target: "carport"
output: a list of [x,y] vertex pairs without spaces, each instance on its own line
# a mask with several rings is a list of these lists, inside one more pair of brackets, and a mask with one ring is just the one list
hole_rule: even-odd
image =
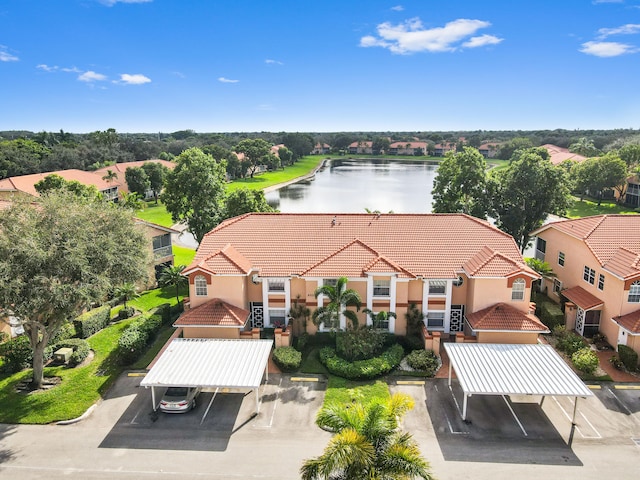
[[470,343],[445,343],[444,347],[450,359],[448,383],[451,389],[452,368],[454,369],[463,391],[463,402],[462,419],[466,420],[468,398],[474,395],[531,395],[542,396],[541,405],[547,395],[575,397],[572,424],[575,424],[578,397],[586,398],[593,395],[589,389],[550,345],[534,344],[492,344]]
[[176,338],[169,345],[139,385],[152,389],[152,399],[154,412],[157,408],[155,389],[159,387],[183,387],[216,389],[203,417],[204,421],[219,390],[225,388],[253,389],[256,397],[256,414],[260,406],[258,392],[264,373],[268,381],[268,361],[273,343],[272,340],[244,340],[230,339]]

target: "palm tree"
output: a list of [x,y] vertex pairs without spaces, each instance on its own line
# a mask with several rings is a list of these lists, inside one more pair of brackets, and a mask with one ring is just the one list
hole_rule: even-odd
[[146,204],[140,197],[140,195],[134,192],[129,193],[125,192],[122,192],[122,199],[118,204],[124,208],[135,210],[143,210]]
[[304,304],[301,301],[300,295],[298,295],[295,300],[289,311],[289,315],[293,323],[293,333],[296,337],[302,334],[302,333],[306,333],[307,325],[307,321],[311,314],[310,309]]
[[337,279],[336,286],[324,285],[317,288],[314,293],[316,298],[321,294],[329,299],[329,304],[318,307],[313,313],[313,323],[318,326],[321,324],[334,330],[339,327],[341,316],[343,316],[350,320],[354,329],[358,326],[358,319],[356,313],[352,310],[347,309],[348,306],[355,306],[358,312],[361,306],[361,297],[355,290],[346,288],[348,280],[345,276]]
[[[548,262],[534,258],[525,258],[525,261],[528,266],[539,274],[543,279],[550,280],[558,276],[553,272],[552,268]],[[540,290],[541,280],[535,280],[534,283],[536,284],[538,292]]]
[[337,403],[331,404],[319,412],[316,420],[317,426],[335,433],[321,456],[306,460],[300,470],[303,480],[323,479],[327,480],[386,479],[408,480],[418,478],[429,480],[433,479],[428,462],[422,458],[417,443],[409,433],[402,432],[399,428],[399,421],[413,406],[414,402],[410,396],[397,393],[386,401],[375,401],[367,405],[359,403],[346,405]]
[[103,181],[104,179],[107,183],[111,184],[111,182],[117,178],[117,174],[113,171],[110,169],[108,169],[106,173],[102,178]]
[[160,286],[175,286],[176,290],[176,298],[178,304],[179,302],[179,295],[180,287],[187,283],[187,277],[183,276],[182,271],[187,267],[184,265],[172,265],[166,267],[162,270],[158,280]]
[[120,286],[114,289],[114,298],[123,301],[125,311],[127,308],[127,302],[135,298],[139,297],[135,283],[125,283]]
[[389,329],[389,318],[397,318],[397,315],[393,312],[389,312],[381,311],[375,314],[371,309],[365,308],[362,312],[370,316],[372,323],[374,329]]

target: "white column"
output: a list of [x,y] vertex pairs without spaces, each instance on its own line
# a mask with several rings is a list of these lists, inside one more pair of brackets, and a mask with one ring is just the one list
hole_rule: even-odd
[[[390,280],[390,301],[389,312],[396,312],[397,290],[397,276],[392,276]],[[389,333],[395,333],[395,318],[391,317],[389,319]]]
[[284,285],[285,291],[285,325],[288,326],[288,319],[289,313],[291,306],[291,279],[287,278]]
[[367,278],[367,298],[366,307],[370,310],[374,309],[373,308],[373,278],[370,274]]
[[452,286],[453,280],[446,280],[445,295],[446,295],[445,302],[445,307],[444,332],[449,334],[450,330],[450,318],[451,308]]
[[422,295],[423,299],[422,304],[422,313],[426,316],[428,312],[429,289],[429,286],[428,279],[423,279],[423,290]]
[[271,325],[269,314],[269,305],[268,301],[269,297],[268,292],[269,292],[268,279],[264,278],[262,282],[262,289],[263,311],[263,324],[265,327]]

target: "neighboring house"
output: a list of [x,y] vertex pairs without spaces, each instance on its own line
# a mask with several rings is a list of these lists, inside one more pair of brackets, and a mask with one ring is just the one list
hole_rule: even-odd
[[374,154],[373,147],[373,141],[357,141],[350,144],[348,148],[348,153],[353,154]]
[[449,151],[455,151],[455,143],[448,143],[444,144],[436,144],[434,147],[434,156],[438,157],[442,157],[446,155]]
[[317,143],[311,153],[315,155],[320,154],[329,154],[331,150],[331,148],[329,144],[323,143],[324,144]]
[[[398,318],[389,320],[389,332],[405,335],[407,328],[405,315],[410,304],[414,304],[426,315],[425,324],[429,331],[450,334],[464,333],[476,335],[478,340],[508,343],[535,343],[538,333],[548,331],[530,312],[531,283],[540,277],[525,264],[513,238],[484,221],[462,214],[268,214],[253,213],[226,220],[204,237],[193,262],[183,272],[189,279],[189,307],[176,325],[185,328],[185,336],[238,338],[243,330],[288,325],[290,309],[296,300],[312,310],[328,302],[321,296],[315,298],[314,291],[323,284],[333,284],[341,277],[348,277],[348,287],[360,293],[363,307],[375,311],[395,312]],[[370,323],[370,318],[362,312],[358,314],[361,324]],[[309,321],[308,332],[314,334],[318,328]],[[346,320],[342,317],[339,327],[346,328]],[[321,325],[320,331],[328,330],[327,326]]]
[[627,187],[625,195],[625,204],[632,207],[640,208],[640,175],[633,175],[627,179]]
[[179,231],[140,219],[136,218],[134,223],[142,229],[149,240],[149,246],[151,247],[152,259],[152,264],[149,273],[150,280],[153,284],[165,267],[173,265],[174,258],[171,235],[180,233]]
[[99,192],[103,194],[104,198],[108,200],[114,200],[118,198],[118,193],[122,186],[119,182],[108,182],[102,179],[102,175],[95,172],[90,172],[74,169],[63,170],[19,176],[10,177],[0,180],[0,199],[10,200],[13,195],[26,195],[40,197],[34,185],[49,175],[56,174],[68,181],[77,181],[85,185],[92,185],[96,187]]
[[387,152],[388,153],[394,155],[404,155],[417,156],[426,155],[427,149],[427,142],[414,141],[412,142],[395,142],[391,143]]
[[[112,165],[101,168],[95,171],[95,174],[99,175],[101,178],[107,175],[108,171],[112,171],[116,175],[112,181],[107,183],[118,186],[119,190],[118,193],[130,193],[125,176],[126,168],[140,168],[147,163],[158,163],[172,170],[175,168],[176,164],[175,162],[157,159],[151,159],[149,160],[139,161],[120,163],[116,163]],[[154,198],[154,194],[152,190],[146,191],[145,199],[149,199]]]
[[495,158],[498,152],[499,145],[497,144],[492,144],[487,143],[483,144],[478,147],[478,151],[486,158]]
[[640,215],[600,215],[572,220],[566,220],[550,223],[531,233],[536,239],[536,257],[549,263],[557,277],[543,282],[543,288],[553,300],[565,302],[565,315],[567,319],[567,327],[585,336],[591,336],[598,331],[604,334],[612,345],[625,344],[640,353]]
[[546,144],[541,147],[545,148],[548,152],[550,156],[550,160],[553,165],[558,165],[566,160],[570,160],[579,163],[587,159],[587,157],[574,153],[570,152],[567,148],[560,147],[552,144]]

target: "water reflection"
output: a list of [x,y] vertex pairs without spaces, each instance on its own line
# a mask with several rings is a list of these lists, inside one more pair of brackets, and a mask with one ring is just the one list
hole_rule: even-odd
[[431,194],[437,164],[413,161],[364,160],[341,159],[332,161],[329,165],[318,172],[313,180],[302,182],[268,193],[266,197],[270,204],[282,212],[289,213],[307,212],[320,213],[342,212],[361,213],[366,209],[400,213],[427,213],[431,211],[432,198]]

